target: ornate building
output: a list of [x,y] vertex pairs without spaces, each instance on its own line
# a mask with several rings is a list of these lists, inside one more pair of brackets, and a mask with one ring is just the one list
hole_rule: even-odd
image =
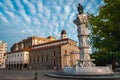
[[72,40],[68,38],[67,37],[66,31],[64,30],[62,30],[61,34],[61,38],[60,40],[56,40],[54,41],[41,44],[33,46],[32,45],[32,49],[29,54],[30,58],[29,56],[30,65],[29,63],[30,68],[35,69],[54,69],[54,68],[58,69],[62,69],[66,66],[72,66],[76,65],[76,62],[79,58],[79,49],[78,49],[76,41]]
[[35,45],[44,43],[49,42],[56,40],[56,38],[52,36],[50,36],[47,38],[43,38],[35,36],[31,36],[33,37],[29,37],[26,39],[24,39],[19,42],[14,44],[11,48],[11,52],[7,54],[6,68],[9,69],[23,69],[28,68],[29,60],[29,52],[31,49],[31,47]]
[[66,66],[72,66],[76,65],[76,62],[79,58],[79,50],[77,46],[77,42],[68,38],[67,37],[66,31],[64,30],[62,30],[61,34],[61,38],[60,40],[56,40],[56,38],[51,36],[50,36],[47,38],[42,38],[33,36],[28,38],[29,39],[25,39],[17,43],[12,46],[11,51],[7,56],[7,68],[10,69],[22,69],[26,68],[33,69],[63,69],[65,65]]
[[0,41],[0,68],[5,68],[5,64],[6,56],[7,47],[7,43],[5,42]]
[[35,36],[31,36],[33,37],[28,37],[27,39],[23,39],[23,40],[19,42],[14,44],[11,48],[11,52],[22,50],[22,49],[30,47],[34,45],[35,45],[48,42],[55,40],[56,40],[56,38],[52,36],[50,36],[47,38],[43,38]]
[[72,66],[76,65],[76,62],[79,58],[79,51],[75,41],[74,41],[70,39],[66,38],[66,39],[57,40],[52,42],[49,42],[44,44],[36,45],[32,47],[32,52],[31,50],[29,54],[30,58],[29,56],[30,61],[30,65],[29,66],[33,69],[52,69],[56,68],[59,69],[63,69],[65,65],[66,66]]

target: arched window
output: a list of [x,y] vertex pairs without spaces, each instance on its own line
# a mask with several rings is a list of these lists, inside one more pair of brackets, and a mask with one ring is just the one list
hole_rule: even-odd
[[65,50],[65,53],[67,53],[67,50]]

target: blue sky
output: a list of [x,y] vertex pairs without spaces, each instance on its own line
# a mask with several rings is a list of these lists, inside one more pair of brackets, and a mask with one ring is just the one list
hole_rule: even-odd
[[87,12],[92,13],[96,15],[98,14],[98,7],[103,4],[102,0],[0,0],[0,40],[1,40],[8,43],[8,51],[9,51],[11,46],[16,42],[22,41],[21,40],[31,36],[36,36],[45,37],[45,38],[51,35],[57,37],[55,38],[60,39],[60,33],[64,26],[65,31],[66,30],[68,38],[70,38],[76,41],[78,41],[77,34],[77,28],[75,24],[73,24],[73,20],[75,19],[77,14],[77,10],[76,6],[80,3],[83,5],[85,14]]

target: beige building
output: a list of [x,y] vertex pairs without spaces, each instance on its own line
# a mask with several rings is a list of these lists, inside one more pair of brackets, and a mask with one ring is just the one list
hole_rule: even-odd
[[52,36],[50,36],[47,38],[43,38],[35,36],[31,36],[33,37],[28,37],[27,39],[23,39],[23,40],[14,44],[11,48],[11,52],[18,51],[23,49],[26,48],[39,44],[49,42],[55,40],[56,40],[56,38]]
[[33,69],[54,69],[54,68],[58,69],[62,69],[66,66],[75,66],[77,64],[77,60],[79,60],[79,50],[77,46],[77,42],[68,38],[67,37],[66,31],[64,30],[62,30],[61,34],[61,38],[60,40],[56,40],[51,42],[41,44],[33,46],[32,45],[32,49],[29,54],[29,62],[30,60],[29,66]]
[[7,43],[5,42],[0,41],[0,68],[5,68],[6,55],[7,47]]
[[[66,66],[75,66],[77,61],[78,59],[79,61],[79,50],[77,46],[77,42],[68,38],[67,39],[67,34],[65,30],[62,30],[61,34],[61,38],[60,40],[56,40],[56,38],[52,36],[47,37],[49,38],[44,38],[33,36],[23,40],[19,42],[14,44],[11,48],[11,52],[8,54],[7,55],[7,61],[6,65],[8,69],[23,69],[27,68],[32,69],[62,69]],[[27,62],[27,63],[24,62],[28,61]],[[23,56],[20,56],[21,55]]]
[[58,69],[62,69],[66,66],[74,66],[78,63],[76,63],[78,59],[79,61],[79,50],[76,44],[76,42],[70,39],[66,38],[66,39],[57,40],[52,42],[50,42],[43,44],[33,46],[32,49],[29,54],[30,63],[29,66],[33,69],[54,69],[54,68]]
[[6,68],[9,69],[25,69],[29,67],[28,65],[29,63],[29,51],[30,51],[32,46],[39,44],[50,42],[56,40],[56,38],[52,36],[46,37],[48,38],[43,38],[35,36],[31,36],[33,37],[29,37],[26,39],[24,39],[19,42],[15,43],[11,48],[11,50],[8,54],[7,52]]

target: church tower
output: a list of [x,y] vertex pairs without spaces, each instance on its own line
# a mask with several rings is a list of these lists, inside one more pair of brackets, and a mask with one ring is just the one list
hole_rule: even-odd
[[62,30],[61,35],[61,39],[63,39],[67,38],[67,35],[65,30]]

